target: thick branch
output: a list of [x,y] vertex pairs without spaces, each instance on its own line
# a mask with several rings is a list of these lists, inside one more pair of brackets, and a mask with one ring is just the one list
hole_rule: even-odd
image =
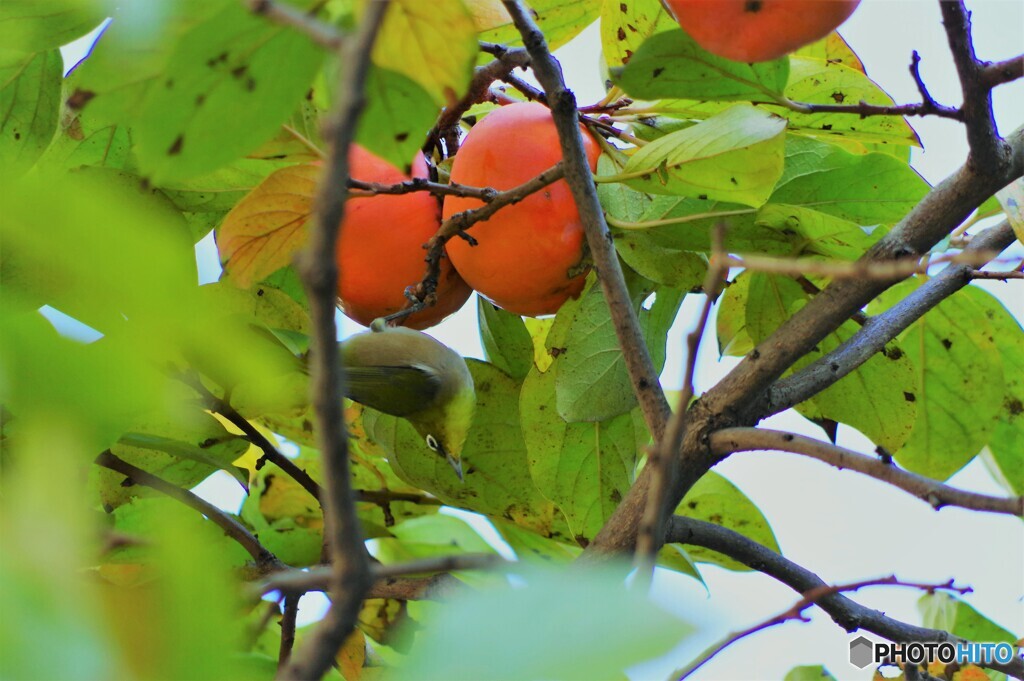
[[981,70],[981,81],[987,88],[992,88],[1024,77],[1024,55],[1019,55],[1004,61],[987,64]]
[[[758,410],[758,415],[764,417],[789,408],[813,396],[855,370],[883,348],[900,333],[935,306],[968,284],[974,271],[969,265],[952,264],[887,311],[868,320],[858,332],[834,350],[793,375],[779,381],[766,392],[763,408]],[[1007,220],[998,225],[979,233],[972,241],[964,253],[997,253],[1008,247],[1015,239]]]
[[811,438],[782,431],[751,428],[729,428],[712,433],[710,440],[711,448],[716,455],[723,457],[736,452],[764,450],[789,452],[810,457],[842,469],[849,469],[869,476],[899,488],[928,503],[937,510],[949,506],[984,512],[1024,516],[1024,497],[997,497],[965,491],[902,469],[880,459]]
[[[676,504],[692,486],[718,460],[708,448],[708,435],[715,430],[736,425],[755,425],[761,412],[756,406],[768,387],[802,356],[891,285],[896,280],[846,279],[831,283],[753,350],[724,378],[691,407],[688,413],[688,428],[681,450],[678,483],[669,501]],[[865,254],[863,260],[888,260],[924,254],[960,224],[983,202],[1020,175],[1024,169],[1024,128],[1019,128],[1009,138],[1012,151],[1010,167],[1004,169],[979,167],[969,162],[934,188],[884,237]],[[587,549],[590,555],[628,552],[633,550],[650,482],[649,472],[643,471],[611,518]]]
[[670,410],[640,330],[637,314],[633,307],[597,194],[592,174],[586,160],[575,97],[565,86],[559,63],[551,54],[541,33],[530,14],[518,0],[502,0],[521,36],[530,55],[535,75],[545,91],[559,136],[566,178],[578,208],[589,246],[636,397],[641,407],[648,428],[655,440],[660,440],[670,414]]
[[296,595],[285,596],[281,624],[281,635],[278,659],[278,670],[283,669],[290,659],[295,640],[297,614],[300,596]]
[[[814,573],[767,548],[729,529],[707,522],[675,516],[671,519],[666,542],[696,545],[714,550],[775,579],[802,594],[814,589],[828,588],[827,584]],[[962,640],[947,632],[916,626],[887,617],[881,612],[865,607],[838,593],[832,593],[817,600],[817,605],[847,632],[863,629],[894,642],[939,642],[946,641],[957,642]],[[1017,678],[1024,678],[1024,660],[1017,659],[1005,665],[994,663],[987,666]]]
[[300,273],[308,295],[313,331],[311,339],[310,366],[312,378],[312,402],[316,414],[318,442],[323,462],[324,492],[321,502],[324,512],[324,537],[332,563],[331,608],[302,648],[282,673],[282,677],[295,681],[320,678],[331,666],[336,654],[355,624],[363,597],[373,582],[351,487],[346,434],[343,413],[343,370],[337,350],[335,311],[338,271],[334,256],[339,227],[343,217],[347,191],[339,191],[349,176],[348,153],[365,100],[364,85],[370,65],[371,50],[389,3],[382,0],[368,4],[357,35],[345,41],[340,52],[341,78],[338,97],[330,120],[328,157],[316,198],[315,220],[311,226],[308,246],[300,262]]
[[133,483],[149,487],[177,500],[201,513],[220,528],[250,554],[261,571],[283,569],[284,565],[269,551],[262,546],[256,537],[237,520],[188,490],[181,488],[123,460],[108,450],[100,454],[95,460],[95,464],[122,474]]
[[958,74],[963,95],[962,110],[970,149],[969,162],[980,168],[989,168],[1001,170],[1009,164],[1009,152],[1006,144],[999,136],[994,117],[991,95],[991,86],[986,83],[983,77],[983,64],[977,59],[972,39],[970,15],[961,0],[940,0],[940,7],[950,49]]

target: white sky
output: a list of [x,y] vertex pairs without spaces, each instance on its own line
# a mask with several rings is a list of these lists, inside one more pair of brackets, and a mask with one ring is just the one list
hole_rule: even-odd
[[[790,454],[750,453],[735,455],[716,468],[756,502],[771,522],[784,554],[834,584],[894,573],[906,580],[939,583],[952,577],[976,590],[965,599],[988,617],[1019,635],[1024,634],[1024,534],[1018,519],[949,509],[935,512],[928,505],[877,481]],[[935,99],[954,106],[960,102],[959,88],[935,1],[927,0],[866,0],[841,30],[865,65],[869,75],[900,103],[919,101],[907,69],[913,48],[922,55],[921,74]],[[633,679],[661,679],[715,641],[791,607],[798,595],[760,574],[736,574],[705,565],[703,572],[712,596],[691,579],[660,571],[653,594],[656,601],[699,626],[699,633],[666,658],[634,669]],[[697,680],[781,679],[793,665],[824,663],[838,679],[866,679],[868,674],[847,664],[848,636],[821,611],[811,610],[812,624],[790,623],[758,634],[733,646],[693,675]],[[977,0],[971,4],[978,57],[994,61],[1012,57],[1024,48],[1024,3],[1014,0]],[[949,175],[966,158],[967,148],[960,124],[942,119],[911,119],[925,147],[913,153],[913,166],[932,184]],[[581,105],[595,101],[604,95],[598,71],[599,38],[595,25],[557,53]],[[476,322],[476,303],[472,299],[460,312],[429,332],[466,355],[482,357]],[[912,624],[921,621],[914,605],[921,594],[907,589],[878,588],[853,595],[855,600]],[[668,389],[681,385],[684,337],[694,322],[702,299],[689,296],[669,336],[669,353],[662,381]],[[1003,134],[1024,122],[1024,82],[1018,81],[995,92],[995,116]],[[699,392],[709,389],[735,364],[735,360],[718,361],[713,333],[705,335],[696,378]],[[241,490],[226,476],[215,476],[199,487],[204,496],[233,512],[241,502]],[[979,492],[1003,494],[978,462],[955,475],[950,484]],[[985,283],[1019,319],[1024,319],[1024,296],[1020,283]],[[219,268],[210,237],[196,247],[204,280],[215,280]],[[821,437],[821,431],[798,416],[781,415],[763,424]],[[874,446],[845,426],[840,428],[840,444],[869,454]],[[303,599],[303,619],[315,618],[325,605],[321,596]],[[339,315],[344,336],[361,328]]]

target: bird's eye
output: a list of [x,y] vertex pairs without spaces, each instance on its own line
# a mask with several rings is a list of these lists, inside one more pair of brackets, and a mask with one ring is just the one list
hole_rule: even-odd
[[440,445],[436,438],[433,435],[429,434],[426,437],[426,443],[429,449],[435,452],[439,451]]

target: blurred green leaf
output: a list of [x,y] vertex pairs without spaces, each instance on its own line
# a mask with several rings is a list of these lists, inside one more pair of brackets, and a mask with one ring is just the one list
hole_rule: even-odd
[[62,108],[57,132],[39,163],[51,168],[71,170],[85,166],[98,166],[124,170],[128,167],[131,143],[130,131],[128,125],[107,122],[93,114],[92,110],[75,110],[66,103]]
[[819,665],[808,665],[804,666],[795,667],[788,672],[782,681],[835,681],[835,677],[823,666]]
[[[421,87],[440,106],[446,106],[458,100],[468,88],[479,49],[473,17],[462,0],[451,0],[441,3],[424,3],[419,0],[394,0],[389,6],[380,31],[374,43],[372,56],[375,66],[406,76]],[[411,156],[400,163],[409,163]]]
[[750,275],[741,273],[733,279],[725,289],[719,301],[716,316],[716,333],[720,357],[727,356],[742,357],[754,348],[755,344],[746,329],[746,307],[751,279]]
[[775,101],[780,95],[786,83],[789,71],[789,61],[784,59],[752,64],[744,64],[713,55],[702,48],[681,29],[676,28],[655,35],[644,41],[617,78],[617,84],[635,99],[685,98],[702,100],[768,102]]
[[[655,606],[642,591],[627,589],[622,580],[627,567],[580,570],[568,581],[562,571],[522,571],[515,586],[505,585],[454,599],[428,619],[403,667],[396,671],[395,678],[486,678],[495,681],[530,678],[557,678],[565,681],[615,677],[630,666],[665,654],[693,631],[690,626]],[[545,612],[545,626],[537,626],[537,612]]]
[[627,185],[642,191],[735,202],[756,207],[766,202],[783,170],[783,155],[785,120],[751,106],[741,104],[688,128],[667,135],[641,148],[633,154],[623,170]]
[[[41,156],[53,137],[57,127],[59,113],[63,63],[59,49],[26,54],[0,49],[0,158],[0,177],[17,175],[31,167]],[[4,10],[0,9],[0,22],[2,22]]]
[[522,317],[505,311],[493,305],[482,297],[478,297],[478,314],[480,337],[487,360],[514,378],[523,380],[533,365],[533,343]]
[[1014,644],[1019,640],[1013,633],[994,623],[960,598],[946,593],[938,592],[922,596],[918,602],[918,609],[922,616],[922,622],[924,626],[950,632],[953,635],[977,642],[1004,642]]
[[0,44],[7,49],[25,52],[37,52],[58,48],[84,35],[99,25],[111,9],[110,3],[105,0],[47,0],[43,2],[36,0],[5,0],[0,5]]
[[135,126],[140,166],[158,183],[207,173],[255,149],[258,145],[270,138],[303,98],[323,60],[323,52],[303,34],[253,15],[239,3],[233,3],[180,36],[157,83],[151,85]]
[[[688,517],[713,523],[734,531],[781,555],[781,551],[768,521],[757,506],[731,482],[720,474],[710,470],[690,490],[676,509],[676,513]],[[702,547],[688,546],[686,550],[695,561],[714,564],[729,570],[743,572],[750,568],[722,554]]]
[[863,227],[853,222],[807,207],[770,203],[761,207],[756,216],[757,223],[779,231],[791,238],[802,253],[814,253],[838,259],[852,261],[857,259],[888,231],[877,226]]
[[[1004,398],[1003,361],[994,340],[994,328],[983,308],[967,297],[955,295],[942,301],[900,335],[900,346],[916,367],[917,384],[911,392],[917,405],[917,418],[908,442],[895,453],[896,460],[911,471],[940,480],[945,480],[973,459],[988,442]],[[915,278],[893,286],[868,307],[869,314],[876,315],[894,306],[923,283],[923,279]]]
[[[295,481],[274,464],[266,463],[259,471],[242,506],[240,513],[241,517],[259,538],[262,545],[286,563],[295,567],[306,567],[319,563],[323,542],[323,516],[319,502]],[[315,452],[306,451],[295,460],[297,466],[308,473],[316,481],[320,481],[320,456]]]

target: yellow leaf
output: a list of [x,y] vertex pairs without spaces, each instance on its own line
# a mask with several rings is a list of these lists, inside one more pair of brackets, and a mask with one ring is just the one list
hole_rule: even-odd
[[359,681],[362,673],[366,658],[366,644],[365,637],[362,631],[356,629],[346,640],[337,654],[335,659],[345,680],[350,681]]

